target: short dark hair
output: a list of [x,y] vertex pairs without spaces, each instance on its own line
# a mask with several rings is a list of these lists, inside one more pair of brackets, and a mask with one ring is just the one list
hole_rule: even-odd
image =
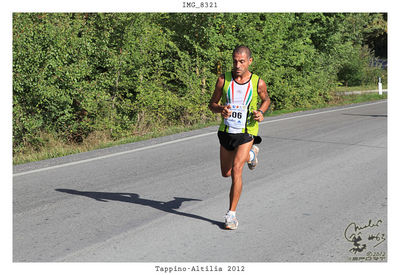
[[252,57],[251,51],[247,46],[242,45],[238,46],[234,49],[234,50],[232,54],[233,57],[235,54],[239,54],[245,52],[249,59]]

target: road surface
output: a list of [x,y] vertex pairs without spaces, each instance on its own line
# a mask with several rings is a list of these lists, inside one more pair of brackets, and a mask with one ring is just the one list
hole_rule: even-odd
[[260,125],[260,136],[264,139],[260,145],[259,164],[253,172],[245,167],[243,192],[237,210],[239,222],[238,231],[223,230],[223,217],[227,210],[230,179],[222,178],[219,169],[219,146],[215,127],[54,159],[14,166],[13,185],[13,262],[79,262],[84,261],[143,262],[341,262],[366,260],[371,261],[386,261],[387,240],[387,101],[377,102],[304,112],[266,118]]

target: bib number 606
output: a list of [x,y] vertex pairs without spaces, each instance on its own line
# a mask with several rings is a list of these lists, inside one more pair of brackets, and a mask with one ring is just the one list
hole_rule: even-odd
[[231,118],[235,118],[242,119],[242,113],[240,112],[232,112],[231,116],[233,117]]

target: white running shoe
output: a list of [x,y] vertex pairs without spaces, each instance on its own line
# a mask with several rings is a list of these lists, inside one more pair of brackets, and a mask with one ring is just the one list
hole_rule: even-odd
[[253,145],[251,149],[251,151],[253,151],[255,155],[254,159],[253,160],[248,162],[248,166],[250,170],[254,170],[258,163],[258,161],[257,156],[259,152],[259,148],[255,145]]
[[238,225],[238,221],[236,217],[237,216],[231,215],[227,213],[225,216],[225,228],[228,229],[233,230],[237,229]]

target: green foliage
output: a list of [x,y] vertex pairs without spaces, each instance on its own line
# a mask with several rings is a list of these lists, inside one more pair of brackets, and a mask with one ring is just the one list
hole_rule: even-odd
[[266,81],[273,109],[300,108],[331,101],[330,91],[340,82],[345,85],[357,85],[377,82],[377,78],[386,74],[380,69],[369,66],[373,56],[372,41],[387,32],[386,20],[383,14],[259,13],[183,13],[179,14],[147,13],[14,13],[13,18],[13,140],[14,152],[21,152],[28,146],[38,149],[46,145],[46,132],[68,143],[80,143],[94,131],[105,131],[114,139],[130,135],[140,135],[150,129],[210,122],[217,118],[207,108],[218,75],[232,68],[232,49],[240,43],[249,46],[253,53],[254,61],[250,69]]

